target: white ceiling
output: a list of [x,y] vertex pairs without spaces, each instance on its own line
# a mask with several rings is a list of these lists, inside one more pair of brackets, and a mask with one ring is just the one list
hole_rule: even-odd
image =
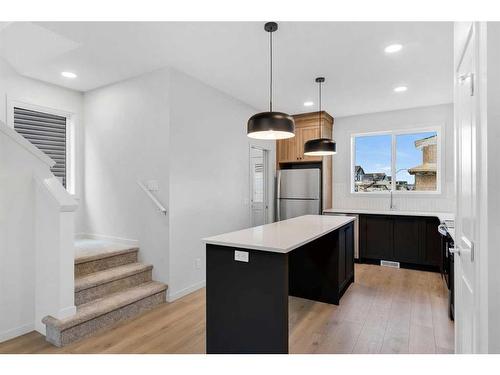
[[[263,23],[249,22],[182,22],[42,22],[38,23],[12,23],[0,26],[0,53],[20,74],[80,91],[86,91],[169,65],[233,96],[260,110],[266,110],[268,101],[268,35],[263,29]],[[303,102],[309,100],[317,102],[317,87],[313,79],[320,75],[325,76],[323,107],[335,117],[452,102],[453,52],[453,24],[448,22],[282,22],[274,35],[275,57],[274,109],[291,113],[314,111],[318,107],[304,107]],[[397,42],[403,45],[403,51],[387,56],[383,50],[386,45]],[[71,71],[78,74],[78,78],[71,80],[61,77],[60,71]],[[391,89],[403,84],[408,86],[408,92],[396,94]]]

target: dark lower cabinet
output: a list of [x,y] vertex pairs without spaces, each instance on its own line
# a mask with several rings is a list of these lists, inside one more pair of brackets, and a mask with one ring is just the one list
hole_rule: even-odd
[[420,266],[434,268],[440,268],[442,261],[441,240],[437,228],[440,221],[434,217],[403,216],[387,215],[359,215],[359,222],[360,260],[373,261],[386,260],[399,262],[408,265]]
[[[392,220],[393,224],[393,230],[394,250],[392,259],[400,262],[413,263],[419,263],[421,258],[420,250],[421,244],[421,220],[414,217],[399,217]],[[436,227],[436,233],[437,231],[437,225]]]
[[393,223],[384,216],[374,215],[360,215],[360,235],[361,239],[360,244],[363,249],[363,256],[367,258],[376,259],[387,259],[392,258],[393,252]]
[[424,257],[425,263],[429,265],[442,267],[442,256],[443,256],[440,244],[441,244],[441,236],[437,230],[437,226],[439,225],[439,221],[435,218],[425,218],[425,243],[423,247]]
[[354,279],[354,224],[352,223],[347,226],[345,233],[346,237],[346,250],[347,248],[346,255],[346,279]]
[[339,288],[341,292],[345,289],[354,278],[354,251],[353,232],[354,234],[353,222],[339,229]]

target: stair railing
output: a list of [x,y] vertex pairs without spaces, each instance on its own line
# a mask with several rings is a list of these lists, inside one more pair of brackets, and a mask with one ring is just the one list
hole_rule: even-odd
[[152,193],[142,182],[138,180],[137,183],[146,194],[154,203],[162,214],[166,216],[167,214],[167,210],[162,204]]

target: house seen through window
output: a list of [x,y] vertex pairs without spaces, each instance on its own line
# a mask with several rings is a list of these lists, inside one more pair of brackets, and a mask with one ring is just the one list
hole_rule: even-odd
[[411,133],[390,133],[355,136],[353,144],[354,149],[353,172],[353,192],[402,191],[438,191],[438,145],[439,141],[437,130]]

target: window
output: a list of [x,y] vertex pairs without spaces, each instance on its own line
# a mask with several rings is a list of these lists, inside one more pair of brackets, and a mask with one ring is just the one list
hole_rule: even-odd
[[440,144],[439,131],[435,129],[422,131],[402,132],[387,132],[376,134],[353,135],[352,140],[353,149],[352,172],[352,192],[378,192],[391,191],[421,192],[425,191],[436,192],[440,190],[439,182],[440,166]]
[[421,191],[437,191],[437,132],[425,132],[409,134],[396,135],[396,190]]
[[355,137],[355,172],[354,191],[359,192],[382,191],[387,191],[391,190],[391,135],[372,135],[368,136],[363,136]]
[[56,163],[51,169],[54,175],[59,179],[65,188],[67,184],[67,153],[66,146],[67,140],[66,117],[42,112],[19,107],[14,107],[14,129],[30,142],[55,161]]

